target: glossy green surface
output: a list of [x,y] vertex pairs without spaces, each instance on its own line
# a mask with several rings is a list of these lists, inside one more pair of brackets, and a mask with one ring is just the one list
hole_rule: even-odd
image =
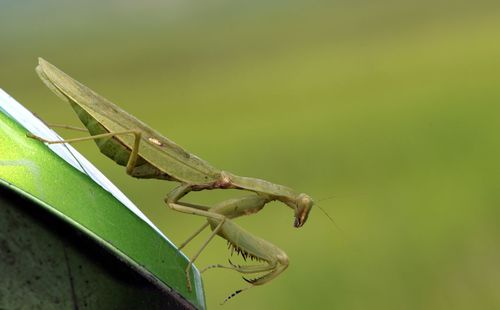
[[133,265],[127,260],[110,251],[73,225],[47,211],[50,207],[31,197],[26,197],[11,186],[6,186],[0,178],[0,309],[39,309],[48,310],[71,309],[145,309],[152,310],[175,309],[195,309],[187,301],[164,285]]
[[149,273],[184,296],[197,307],[205,307],[200,282],[196,281],[197,290],[188,293],[186,287],[184,269],[187,262],[185,257],[171,244],[166,241],[144,222],[86,175],[75,169],[47,148],[44,144],[26,137],[26,129],[2,113],[0,108],[0,179],[35,199],[39,200],[53,212],[96,239],[103,245],[145,272]]

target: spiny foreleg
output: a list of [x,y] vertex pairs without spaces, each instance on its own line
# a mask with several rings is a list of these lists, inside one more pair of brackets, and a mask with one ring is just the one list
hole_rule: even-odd
[[[200,233],[210,224],[212,232],[205,242],[203,243],[201,247],[190,260],[186,268],[187,287],[191,289],[190,276],[190,271],[194,262],[212,239],[217,234],[231,242],[222,232],[225,225],[230,219],[244,215],[252,214],[261,210],[267,202],[273,200],[272,197],[265,195],[252,195],[239,198],[226,200],[211,208],[205,206],[182,202],[178,201],[193,189],[191,185],[185,184],[176,188],[170,192],[165,200],[168,206],[174,210],[185,213],[207,217],[208,222],[201,227],[178,248],[182,248]],[[275,266],[264,265],[252,270],[255,272],[267,271],[275,268]],[[238,271],[245,273],[249,273],[251,271],[244,271],[246,267],[242,266]],[[233,250],[239,247],[233,243]],[[246,259],[246,252],[241,252]]]
[[[243,266],[232,264],[230,261],[231,266],[217,265],[210,266],[210,268],[216,267],[230,269],[246,274],[251,273],[268,272],[262,276],[251,279],[243,277],[245,281],[251,284],[251,286],[238,290],[226,298],[223,302],[224,303],[240,293],[254,286],[262,285],[274,279],[287,268],[289,263],[286,253],[271,243],[252,234],[240,227],[230,220],[226,220],[223,226],[219,230],[218,234],[227,240],[232,251],[237,253],[245,259],[249,259],[267,263],[260,265]],[[208,219],[212,227],[216,226],[218,220]]]

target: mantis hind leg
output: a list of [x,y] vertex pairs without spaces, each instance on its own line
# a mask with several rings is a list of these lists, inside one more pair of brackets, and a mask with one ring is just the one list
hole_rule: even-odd
[[60,124],[45,123],[48,127],[53,128],[63,128],[63,129],[79,131],[85,132],[89,131],[85,128],[68,125]]
[[[136,165],[141,137],[141,132],[136,130],[128,130],[124,131],[116,132],[111,132],[84,137],[70,139],[64,140],[57,140],[53,141],[45,139],[27,132],[27,137],[35,139],[47,144],[62,144],[69,143],[69,144],[83,141],[94,140],[104,138],[112,137],[122,135],[126,135],[133,134],[135,138],[134,141],[134,145],[131,151],[126,167],[126,172],[131,175],[133,175],[133,171]],[[57,125],[54,127],[62,127],[68,129],[80,130],[75,127],[62,125]]]

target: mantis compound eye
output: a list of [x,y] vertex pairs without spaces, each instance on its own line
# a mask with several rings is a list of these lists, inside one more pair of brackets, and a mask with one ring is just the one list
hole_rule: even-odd
[[310,211],[311,210],[314,203],[311,197],[310,197],[306,194],[303,193],[297,196],[296,205],[297,206],[296,210],[294,226],[298,228],[299,227],[303,226],[307,219]]

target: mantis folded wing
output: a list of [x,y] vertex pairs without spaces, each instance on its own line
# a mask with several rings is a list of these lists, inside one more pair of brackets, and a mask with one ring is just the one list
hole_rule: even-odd
[[[231,251],[239,254],[245,259],[255,260],[259,264],[244,266],[236,265],[230,262],[230,266],[216,265],[204,269],[215,267],[232,269],[243,274],[265,273],[254,279],[243,278],[251,285],[246,288],[267,283],[276,277],[288,267],[288,258],[285,252],[267,241],[253,235],[233,222],[234,218],[259,212],[270,201],[280,201],[293,210],[295,218],[294,227],[301,227],[306,221],[314,202],[307,194],[298,193],[287,187],[259,179],[238,176],[214,167],[207,162],[192,154],[82,84],[72,78],[48,62],[40,58],[36,71],[44,83],[55,93],[70,104],[91,135],[87,137],[58,141],[49,141],[33,135],[27,135],[46,143],[71,143],[87,140],[94,140],[102,153],[126,168],[127,174],[137,178],[154,178],[177,182],[181,184],[168,193],[165,202],[171,209],[181,212],[205,217],[208,221],[184,243],[179,247],[182,248],[208,226],[212,229],[212,233],[197,252],[191,259],[186,268],[187,288],[192,289],[189,275],[192,264],[216,234],[227,240]],[[235,189],[253,192],[248,196],[224,201],[212,207],[179,201],[192,191],[211,190],[214,189]],[[244,290],[239,290],[224,300],[226,301]]]

